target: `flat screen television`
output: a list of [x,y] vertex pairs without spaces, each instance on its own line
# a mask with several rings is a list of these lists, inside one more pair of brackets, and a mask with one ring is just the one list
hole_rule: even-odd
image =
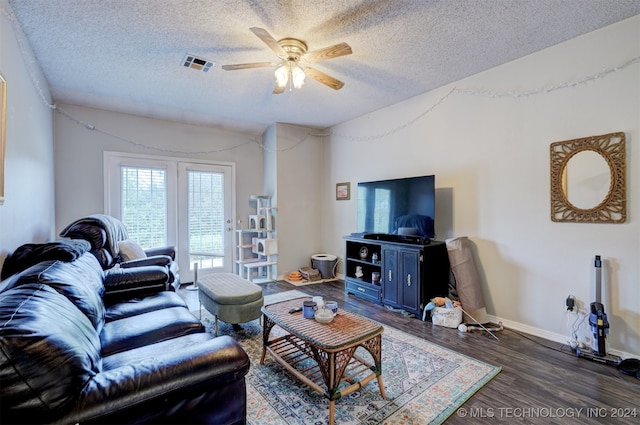
[[434,218],[435,214],[435,175],[424,176],[365,182],[357,183],[357,222],[358,232],[363,233],[393,234],[402,235],[414,235],[429,238],[435,238]]

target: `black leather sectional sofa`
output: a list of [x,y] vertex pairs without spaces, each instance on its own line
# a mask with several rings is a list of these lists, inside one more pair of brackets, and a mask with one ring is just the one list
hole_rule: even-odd
[[[250,366],[249,358],[240,345],[228,336],[214,337],[208,334],[177,293],[165,289],[166,274],[153,266],[136,268],[135,272],[104,270],[86,243],[86,252],[76,250],[76,259],[32,261],[33,265],[8,277],[0,283],[0,423],[118,424],[131,423],[176,423],[243,424],[246,418],[246,397],[245,376]],[[126,291],[134,296],[126,299],[121,291],[117,297],[109,297],[109,291],[118,291],[123,285],[140,291]]]

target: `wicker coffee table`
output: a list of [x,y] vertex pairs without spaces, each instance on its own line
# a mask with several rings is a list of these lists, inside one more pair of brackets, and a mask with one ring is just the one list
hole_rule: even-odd
[[[312,298],[298,298],[262,307],[264,321],[263,326],[263,351],[260,364],[264,364],[265,356],[267,351],[284,367],[298,379],[330,400],[329,423],[334,425],[335,401],[339,398],[352,392],[376,378],[382,397],[386,398],[382,377],[381,360],[381,337],[384,327],[361,316],[341,310],[331,323],[323,324],[303,317],[301,312],[290,314],[289,310],[301,307],[303,302]],[[276,324],[289,333],[270,340],[270,332]],[[358,347],[362,347],[371,354],[372,360],[368,361],[355,352]]]

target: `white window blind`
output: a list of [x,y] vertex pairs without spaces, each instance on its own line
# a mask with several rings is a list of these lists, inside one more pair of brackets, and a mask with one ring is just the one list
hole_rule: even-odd
[[216,261],[216,258],[223,258],[225,250],[224,199],[224,173],[215,172],[188,170],[188,195],[189,251],[191,255],[192,261]]
[[127,229],[130,238],[146,249],[166,245],[167,223],[167,181],[166,170],[162,168],[127,166],[121,165],[121,218]]

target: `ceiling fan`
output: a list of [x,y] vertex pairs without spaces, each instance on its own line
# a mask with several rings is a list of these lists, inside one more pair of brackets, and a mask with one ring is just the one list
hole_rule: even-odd
[[307,44],[299,39],[291,38],[284,38],[277,41],[263,28],[253,27],[249,29],[258,37],[280,58],[280,62],[262,62],[226,65],[221,66],[225,70],[235,70],[265,67],[277,67],[275,72],[276,80],[276,85],[273,91],[274,94],[279,94],[284,92],[287,87],[301,88],[306,75],[329,87],[338,90],[343,87],[344,83],[316,69],[309,67],[308,64],[348,55],[352,53],[351,47],[344,42],[307,53]]

